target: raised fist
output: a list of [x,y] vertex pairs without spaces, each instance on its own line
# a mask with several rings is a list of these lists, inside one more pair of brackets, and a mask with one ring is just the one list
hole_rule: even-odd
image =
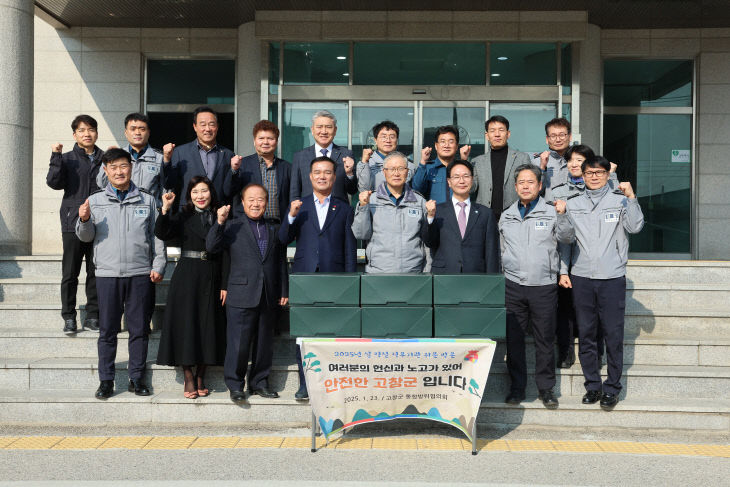
[[421,152],[421,157],[420,164],[424,165],[429,161],[432,149],[430,148],[432,147],[424,147]]
[[426,204],[427,216],[430,218],[434,217],[436,212],[436,201],[434,200],[430,200],[426,202]]
[[88,198],[87,198],[83,204],[79,207],[79,219],[83,222],[85,222],[89,220],[91,214],[90,211],[90,206]]
[[354,161],[355,160],[350,157],[344,157],[343,160],[343,166],[345,170],[347,176],[352,176],[354,172],[354,165],[355,165]]
[[635,194],[632,187],[630,182],[623,182],[619,183],[618,188],[627,198],[634,198]]
[[371,195],[373,191],[364,191],[359,194],[359,200],[360,206],[364,206],[368,204],[369,203],[370,195]]
[[302,201],[300,199],[296,199],[291,202],[289,215],[294,218],[298,215],[298,213],[300,210],[302,205]]
[[548,151],[544,151],[539,155],[540,159],[540,167],[544,172],[547,168],[550,152]]
[[610,173],[615,173],[617,168],[617,164],[610,162]]
[[63,148],[63,144],[59,143],[57,143],[52,145],[52,151],[57,153],[61,153]]
[[363,148],[363,152],[361,160],[362,162],[367,163],[372,155],[373,154],[373,150],[369,148],[365,148],[364,150]]
[[217,221],[219,225],[223,225],[227,219],[230,211],[230,205],[226,205],[221,207],[220,207],[217,212]]
[[567,206],[566,201],[562,200],[556,200],[555,203],[555,208],[557,213],[559,214],[563,214],[566,212],[566,208]]
[[168,143],[163,146],[163,161],[166,162],[170,162],[175,146],[176,145],[172,143]]
[[232,171],[236,172],[240,169],[242,158],[242,156],[238,155],[234,155],[231,159],[230,163]]
[[470,153],[471,149],[471,145],[465,145],[460,148],[460,155],[462,160],[468,160]]
[[175,195],[174,192],[167,192],[169,193],[164,193],[162,196],[162,209],[166,212],[171,208],[173,203],[175,199]]

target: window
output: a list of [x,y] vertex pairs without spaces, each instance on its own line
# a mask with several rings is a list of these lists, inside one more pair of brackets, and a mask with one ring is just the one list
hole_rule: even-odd
[[557,69],[556,44],[552,43],[491,43],[490,48],[490,84],[495,85],[554,85],[557,81]]
[[484,43],[354,43],[354,85],[484,85],[486,68],[486,47]]
[[682,254],[691,252],[691,229],[692,207],[691,189],[692,167],[692,85],[693,61],[661,60],[607,60],[604,65],[604,156],[618,165],[617,173],[620,180],[632,182],[645,218],[645,227],[639,234],[631,236],[631,251],[646,253],[671,253]]
[[284,84],[292,84],[296,85],[309,84],[349,84],[349,43],[294,43],[285,42],[284,47],[284,75],[283,80]]

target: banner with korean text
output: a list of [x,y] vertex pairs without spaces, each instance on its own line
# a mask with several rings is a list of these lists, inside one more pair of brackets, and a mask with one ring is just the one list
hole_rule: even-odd
[[314,415],[326,439],[358,424],[402,418],[414,418],[427,419],[452,425],[464,433],[470,441],[495,350],[495,342],[488,339],[372,339],[348,338],[300,338],[302,358],[310,400]]

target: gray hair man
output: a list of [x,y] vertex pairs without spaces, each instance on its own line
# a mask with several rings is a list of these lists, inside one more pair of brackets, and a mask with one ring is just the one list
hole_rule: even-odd
[[360,193],[352,228],[355,238],[369,240],[366,250],[367,263],[366,273],[419,273],[423,271],[426,258],[424,239],[428,230],[428,224],[433,221],[437,204],[432,200],[427,202],[406,184],[408,170],[407,159],[402,153],[395,151],[385,157],[383,170],[385,175],[385,181],[374,191],[364,191]]
[[349,196],[358,193],[358,183],[352,151],[344,147],[339,146],[333,142],[337,132],[337,120],[334,114],[326,110],[320,110],[313,114],[311,132],[314,139],[314,144],[295,153],[292,162],[289,197],[291,201],[310,195],[313,191],[309,176],[311,161],[318,157],[328,157],[336,163],[336,178],[332,193],[334,197],[349,201]]
[[507,358],[507,366],[511,381],[510,392],[505,401],[509,404],[518,404],[524,399],[527,382],[527,370],[525,350],[525,336],[531,322],[535,346],[535,378],[540,398],[547,409],[558,408],[558,402],[554,395],[555,373],[554,341],[556,323],[559,261],[558,242],[569,243],[573,237],[572,228],[566,213],[566,201],[558,200],[551,206],[539,195],[542,188],[542,170],[531,164],[523,164],[514,170],[515,189],[519,199],[503,212],[499,224],[503,268],[505,275],[505,291]]

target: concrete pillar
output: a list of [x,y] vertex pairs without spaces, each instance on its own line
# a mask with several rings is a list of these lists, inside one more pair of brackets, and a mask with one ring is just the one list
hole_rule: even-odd
[[246,155],[254,153],[252,132],[253,124],[262,119],[261,108],[261,42],[255,38],[255,22],[248,22],[238,27],[237,85],[236,112],[237,133],[235,150],[237,154]]
[[600,130],[601,126],[601,86],[602,82],[601,75],[600,28],[592,24],[586,24],[586,38],[580,42],[579,56],[580,62],[580,90],[579,99],[580,105],[579,128],[582,143],[587,145],[594,149],[597,153],[601,152],[600,146],[601,138]]
[[2,78],[0,85],[0,162],[0,255],[30,255],[32,219],[32,184],[33,146],[32,142],[34,53],[34,5],[32,0],[0,0],[0,60],[0,71]]

